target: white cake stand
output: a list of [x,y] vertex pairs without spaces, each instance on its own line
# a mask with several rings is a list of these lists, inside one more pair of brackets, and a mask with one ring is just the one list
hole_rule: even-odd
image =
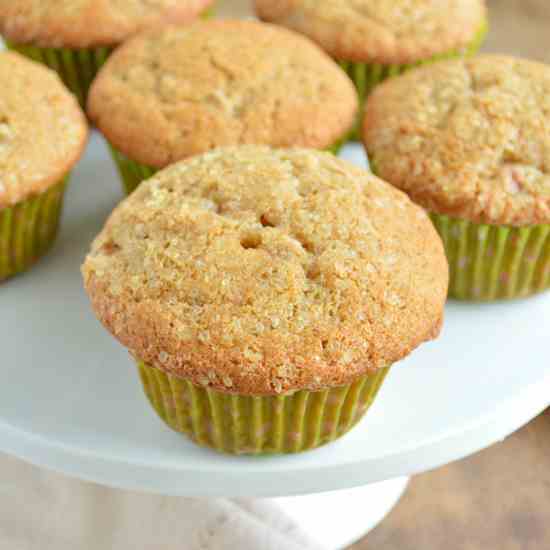
[[[104,143],[94,134],[86,156],[75,173],[68,196],[62,230],[54,250],[31,271],[0,286],[0,338],[3,382],[0,386],[0,449],[40,466],[113,487],[178,495],[250,497],[283,497],[371,486],[317,497],[276,500],[305,525],[315,524],[311,532],[335,548],[349,543],[378,522],[399,499],[409,475],[458,459],[500,440],[532,418],[550,403],[550,368],[548,349],[550,330],[550,295],[494,305],[448,304],[444,333],[438,341],[426,345],[393,368],[374,406],[363,421],[340,441],[315,451],[292,456],[265,458],[227,457],[197,447],[162,424],[145,401],[131,358],[95,320],[82,289],[79,267],[91,241],[122,194]],[[347,148],[343,155],[359,163],[366,163],[358,146]],[[333,518],[335,511],[341,512],[340,529],[336,532]]]

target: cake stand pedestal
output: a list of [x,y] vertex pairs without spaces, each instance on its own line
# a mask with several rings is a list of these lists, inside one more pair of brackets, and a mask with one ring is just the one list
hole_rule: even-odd
[[364,487],[311,495],[270,499],[271,503],[275,505],[294,520],[309,537],[323,547],[332,550],[343,550],[363,537],[379,523],[390,512],[400,499],[408,484],[410,478],[400,477],[391,480],[368,485]]

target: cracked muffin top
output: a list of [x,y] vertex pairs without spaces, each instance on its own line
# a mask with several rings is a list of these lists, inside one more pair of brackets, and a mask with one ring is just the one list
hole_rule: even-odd
[[487,55],[468,60],[448,61],[425,67],[382,84],[369,98],[366,108],[363,131],[364,143],[378,175],[409,194],[413,200],[431,211],[480,223],[517,226],[550,223],[550,66],[515,58]]
[[88,130],[86,119],[75,98],[68,92],[54,72],[15,53],[1,52],[0,57],[0,74],[3,78],[0,90],[0,210],[14,205],[44,191],[61,180],[80,158],[87,140]]
[[95,241],[83,267],[85,285],[97,317],[136,357],[157,368],[222,391],[261,395],[304,389],[314,390],[346,384],[365,374],[394,363],[423,342],[439,335],[448,285],[448,269],[441,242],[424,211],[409,200],[406,195],[367,172],[345,162],[328,153],[303,149],[275,150],[257,145],[214,150],[168,167],[143,184],[117,207]]
[[310,37],[335,58],[350,61],[389,64],[406,64],[451,51],[466,49],[485,25],[487,15],[484,0],[322,0],[255,0],[256,12],[262,20],[289,27]]
[[262,144],[276,147],[297,146],[328,149],[342,138],[353,125],[357,109],[357,96],[351,81],[331,59],[311,41],[286,29],[251,21],[211,20],[183,27],[167,27],[150,31],[131,40],[111,56],[92,86],[88,104],[89,116],[110,142],[132,160],[157,168],[219,146],[246,144]]
[[4,37],[18,44],[32,44],[44,47],[53,47],[82,48],[117,45],[132,35],[146,28],[164,23],[182,23],[193,20],[211,4],[214,0],[0,0],[0,31]]

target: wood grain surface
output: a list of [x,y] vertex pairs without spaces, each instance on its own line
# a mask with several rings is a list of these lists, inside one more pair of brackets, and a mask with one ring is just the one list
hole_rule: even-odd
[[432,472],[415,477],[401,501],[390,515],[362,542],[350,550],[545,550],[550,548],[550,409],[527,426],[504,441],[474,456]]

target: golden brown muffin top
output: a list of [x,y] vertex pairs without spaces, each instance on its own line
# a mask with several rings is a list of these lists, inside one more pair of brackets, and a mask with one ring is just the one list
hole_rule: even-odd
[[363,132],[365,144],[377,172],[381,177],[408,193],[414,201],[432,211],[480,223],[515,226],[550,223],[550,67],[525,60],[496,56],[481,56],[467,61],[451,61],[434,64],[384,83],[369,98],[366,109]]
[[117,45],[132,35],[146,28],[165,23],[181,23],[193,20],[211,4],[213,0],[0,0],[0,31],[3,36],[16,43],[31,44],[46,47],[82,48]]
[[15,53],[1,52],[0,57],[0,79],[2,83],[0,90],[0,209],[11,206],[45,190],[60,181],[80,158],[87,140],[88,129],[86,120],[75,98],[65,88],[54,72]]
[[244,144],[263,144],[277,147],[296,146],[328,148],[344,136],[353,124],[357,109],[357,98],[351,81],[331,59],[312,42],[288,30],[252,21],[216,21],[212,20],[185,27],[168,27],[140,35],[116,51],[105,65],[91,89],[88,105],[88,114],[111,143],[131,159],[158,168],[216,147]]
[[441,242],[423,210],[411,202],[407,196],[369,173],[324,152],[298,149],[274,150],[256,145],[215,150],[176,164],[158,173],[118,206],[95,241],[83,268],[84,282],[96,314],[110,332],[137,357],[159,369],[221,391],[260,395],[337,386],[401,359],[421,343],[439,335],[447,289],[448,269]]
[[255,0],[257,14],[263,20],[283,25],[303,33],[311,38],[336,59],[360,62],[390,64],[402,64],[414,62],[454,50],[466,49],[483,26],[486,18],[485,0],[265,0]]

